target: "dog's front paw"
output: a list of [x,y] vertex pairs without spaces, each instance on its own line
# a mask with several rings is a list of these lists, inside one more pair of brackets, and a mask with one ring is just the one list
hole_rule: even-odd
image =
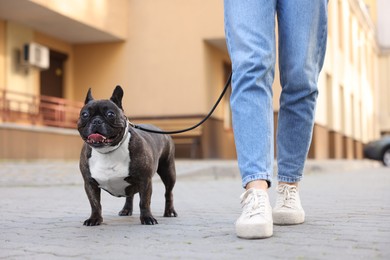
[[88,226],[96,226],[101,224],[103,220],[101,217],[99,218],[90,218],[86,220],[85,220],[83,225]]
[[175,210],[174,208],[169,208],[171,209],[166,209],[163,216],[166,217],[177,217],[178,215]]
[[147,216],[142,216],[140,217],[141,223],[142,224],[149,225],[153,225],[158,224],[157,220],[151,215]]

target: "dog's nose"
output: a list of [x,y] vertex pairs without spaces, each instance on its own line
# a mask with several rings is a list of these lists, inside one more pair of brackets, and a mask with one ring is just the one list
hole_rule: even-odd
[[92,124],[95,125],[100,125],[104,122],[99,118],[96,118],[92,120]]

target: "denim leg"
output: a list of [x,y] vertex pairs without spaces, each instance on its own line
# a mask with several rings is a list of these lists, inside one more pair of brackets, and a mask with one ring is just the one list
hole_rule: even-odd
[[243,1],[231,0],[224,0],[225,18],[225,34],[233,69],[231,103],[233,128],[239,167],[244,188],[248,182],[255,180],[267,180],[270,184],[273,173],[273,119],[272,86],[274,75],[275,53],[275,16],[276,0],[247,0]]
[[293,183],[299,181],[302,177],[304,165],[308,152],[311,141],[314,122],[315,107],[318,93],[317,84],[319,74],[323,64],[326,46],[327,30],[327,0],[301,0],[297,1],[289,0],[279,0],[277,4],[277,11],[279,35],[279,57],[280,79],[282,90],[280,101],[280,107],[278,120],[277,141],[278,181]]

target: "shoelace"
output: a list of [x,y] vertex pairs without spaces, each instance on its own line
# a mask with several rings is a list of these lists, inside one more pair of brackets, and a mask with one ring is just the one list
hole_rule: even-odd
[[277,191],[280,195],[281,194],[283,195],[279,197],[279,203],[281,203],[280,207],[281,206],[285,206],[291,208],[293,208],[295,204],[297,192],[297,188],[295,186],[287,185],[280,185],[277,187]]
[[252,194],[248,194],[243,198],[242,199],[241,203],[245,213],[247,215],[250,217],[260,214],[260,215],[264,215],[266,206],[265,203],[265,197],[261,194],[254,192],[250,193]]

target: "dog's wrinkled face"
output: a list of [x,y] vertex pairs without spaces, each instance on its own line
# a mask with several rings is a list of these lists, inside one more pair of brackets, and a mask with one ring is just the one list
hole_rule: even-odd
[[117,86],[114,91],[110,100],[93,100],[90,88],[87,94],[84,107],[80,110],[80,116],[78,122],[78,130],[83,140],[89,145],[94,148],[101,148],[109,146],[115,146],[120,143],[127,130],[127,120],[123,112],[122,103],[123,91],[121,87]]

